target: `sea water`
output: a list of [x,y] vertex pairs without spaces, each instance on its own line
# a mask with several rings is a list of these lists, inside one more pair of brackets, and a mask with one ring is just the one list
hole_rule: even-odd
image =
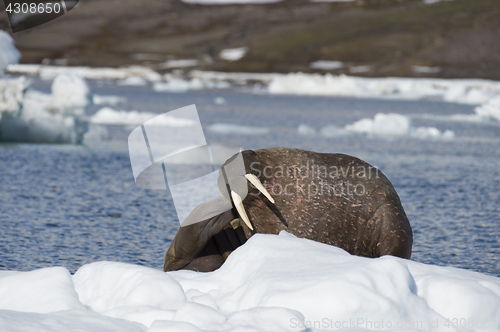
[[[134,110],[159,114],[192,104],[196,104],[208,142],[230,142],[246,149],[254,149],[281,146],[333,153],[344,153],[358,157],[379,168],[392,182],[400,197],[413,229],[414,237],[412,260],[446,266],[453,266],[500,276],[500,190],[500,124],[491,122],[456,121],[456,114],[473,115],[473,106],[431,101],[408,101],[271,95],[228,90],[220,91],[194,91],[182,93],[157,93],[149,87],[117,87],[110,83],[95,81],[90,83],[92,93],[103,96],[112,95],[127,98],[120,105],[109,106],[119,110]],[[127,136],[136,126],[106,126],[109,136],[106,140],[89,140],[80,145],[67,145],[0,143],[0,269],[26,271],[48,266],[64,266],[74,273],[82,264],[104,260],[127,262],[161,269],[164,255],[179,226],[173,202],[168,191],[143,190],[135,185],[128,154]],[[410,118],[412,127],[434,127],[442,133],[448,130],[455,134],[452,138],[435,137],[385,136],[348,133],[343,128],[364,118],[373,119],[377,113],[396,113]],[[39,80],[33,87],[47,94],[51,85]],[[104,105],[94,105],[89,110],[90,117]],[[217,130],[222,125],[236,130]],[[237,130],[242,125],[247,130]]]

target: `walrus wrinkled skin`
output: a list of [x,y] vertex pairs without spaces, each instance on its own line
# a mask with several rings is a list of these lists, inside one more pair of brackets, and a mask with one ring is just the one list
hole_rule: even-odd
[[391,183],[378,169],[359,159],[348,155],[319,153],[295,149],[281,148],[242,151],[247,175],[251,173],[258,177],[275,200],[274,204],[249,183],[248,194],[243,200],[243,204],[254,230],[241,221],[235,208],[208,220],[180,228],[165,256],[164,271],[185,269],[206,272],[218,269],[232,251],[242,244],[255,233],[276,234],[283,230],[300,237],[339,247],[354,255],[375,258],[386,254],[409,259],[411,255],[412,240],[412,230],[399,198]]

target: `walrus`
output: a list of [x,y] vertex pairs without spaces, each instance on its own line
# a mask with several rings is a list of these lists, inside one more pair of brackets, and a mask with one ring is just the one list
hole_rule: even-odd
[[378,169],[355,157],[343,154],[320,153],[288,148],[270,148],[252,151],[248,150],[242,152],[248,184],[248,195],[243,199],[233,192],[233,208],[212,218],[180,228],[165,255],[164,270],[169,271],[184,269],[205,272],[217,270],[233,250],[242,245],[255,233],[276,234],[284,230],[296,236],[339,247],[354,255],[374,258],[389,255],[410,259],[413,239],[411,227],[396,191],[388,179]]

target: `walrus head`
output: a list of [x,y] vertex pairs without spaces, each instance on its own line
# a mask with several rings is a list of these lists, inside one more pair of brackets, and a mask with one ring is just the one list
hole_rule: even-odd
[[[252,236],[255,232],[243,205],[243,201],[241,196],[236,191],[231,189],[231,197],[233,208],[220,214],[206,220],[181,227],[166,254],[164,265],[164,270],[169,271],[183,269],[191,269],[203,272],[208,271],[212,271],[220,267],[231,252],[238,247],[245,243],[248,238]],[[261,182],[254,174],[249,173],[244,176],[252,186],[268,200],[272,204],[276,203],[273,198]]]

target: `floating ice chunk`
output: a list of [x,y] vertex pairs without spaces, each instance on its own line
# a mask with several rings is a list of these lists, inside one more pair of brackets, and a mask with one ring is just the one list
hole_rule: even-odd
[[434,139],[432,138],[440,139],[438,138],[447,139],[453,139],[455,136],[454,132],[450,130],[445,130],[442,134],[437,128],[433,127],[417,127],[412,129],[410,133],[410,136],[421,139]]
[[189,91],[191,89],[191,85],[190,82],[182,79],[176,78],[174,78],[167,82],[159,82],[154,84],[153,87],[154,91],[159,92],[166,92],[181,93]]
[[223,105],[227,104],[227,102],[225,98],[221,97],[217,97],[215,98],[214,99],[214,103],[217,105]]
[[411,126],[411,122],[409,118],[400,114],[390,113],[391,114],[377,113],[372,121],[372,119],[365,118],[345,127],[345,129],[358,133],[362,133],[386,136],[404,136],[408,134]]
[[305,124],[301,124],[297,129],[297,133],[300,135],[305,136],[316,136],[317,133],[316,130],[312,127]]
[[475,108],[475,112],[480,118],[484,120],[495,121],[500,122],[500,96],[490,100],[486,103],[482,105]]
[[439,67],[420,66],[416,66],[416,65],[412,67],[412,71],[416,73],[427,74],[433,74],[441,72],[441,68]]
[[350,73],[356,74],[358,73],[362,73],[370,71],[372,68],[372,66],[368,65],[361,65],[359,66],[353,66],[349,68]]
[[250,135],[265,135],[270,132],[270,128],[260,127],[245,126],[230,124],[222,123],[212,124],[212,125],[208,126],[208,130],[215,133],[221,134]]
[[73,74],[62,74],[55,78],[51,87],[52,91],[51,101],[49,107],[52,112],[61,114],[67,116],[81,116],[85,114],[85,108],[90,104],[90,90],[85,80],[78,76]]
[[128,77],[137,76],[151,82],[161,82],[162,76],[150,68],[139,66],[134,66],[118,68],[101,68],[79,67],[65,67],[41,65],[16,64],[14,65],[9,65],[7,71],[14,73],[34,75],[38,75],[43,79],[51,80],[61,74],[73,74],[86,79],[103,79],[120,80],[125,79]]
[[28,90],[22,97],[22,110],[8,112],[4,112],[0,120],[0,140],[5,141],[47,143],[63,143],[78,144],[82,142],[83,136],[88,129],[88,123],[84,116],[86,108],[89,103],[89,89],[84,80],[74,75],[60,75],[53,82],[51,95],[32,90]]
[[21,77],[14,79],[0,79],[0,120],[3,113],[17,114],[22,104],[24,94],[29,85],[29,81],[23,77]]
[[338,127],[333,125],[330,125],[323,127],[320,132],[320,133],[323,137],[330,138],[346,136],[352,135],[352,132],[343,128]]
[[147,81],[143,78],[136,76],[130,76],[125,79],[121,80],[119,80],[115,83],[119,86],[143,86],[147,85]]
[[168,68],[166,69],[173,68],[181,68],[194,67],[199,65],[199,61],[195,59],[179,59],[177,60],[170,60],[166,62],[161,66],[164,68]]
[[[335,76],[329,73],[325,75],[296,73],[285,74],[255,75],[255,80],[260,80],[268,85],[268,92],[272,94],[324,95],[331,96],[344,96],[364,98],[378,98],[412,100],[429,99],[468,104],[482,104],[495,97],[500,95],[500,82],[474,79],[457,79],[411,78],[366,78],[342,75]],[[213,75],[204,74],[205,77],[224,77]],[[247,78],[243,74],[241,78]],[[195,74],[202,77],[200,73]]]
[[22,56],[15,46],[15,42],[12,38],[7,32],[0,30],[0,76],[2,76],[5,69],[8,65],[17,64]]
[[334,61],[320,60],[310,63],[310,65],[309,65],[311,69],[330,70],[338,69],[344,67],[344,63],[339,61]]
[[105,104],[115,106],[113,105],[117,105],[121,103],[126,103],[127,99],[128,98],[124,97],[109,95],[95,95],[94,93],[93,98],[93,104],[97,105],[101,105]]
[[236,48],[226,49],[222,50],[219,55],[221,59],[228,61],[235,61],[239,60],[245,56],[249,48],[245,47],[239,47],[241,48]]
[[[91,117],[91,122],[93,123],[111,125],[140,125],[151,119],[159,116],[159,114],[146,112],[139,112],[134,110],[130,111],[126,111],[122,110],[118,111],[108,107],[104,107]],[[154,124],[159,126],[182,127],[194,126],[196,123],[189,119],[178,118],[171,116],[165,115],[156,120]]]
[[437,128],[431,127],[413,127],[410,118],[401,114],[393,113],[386,114],[382,113],[377,113],[373,119],[365,118],[358,121],[352,124],[344,126],[346,130],[356,133],[362,133],[371,136],[400,137],[410,137],[424,139],[428,139],[433,138],[452,139],[454,135],[453,131],[447,130],[442,134]]

